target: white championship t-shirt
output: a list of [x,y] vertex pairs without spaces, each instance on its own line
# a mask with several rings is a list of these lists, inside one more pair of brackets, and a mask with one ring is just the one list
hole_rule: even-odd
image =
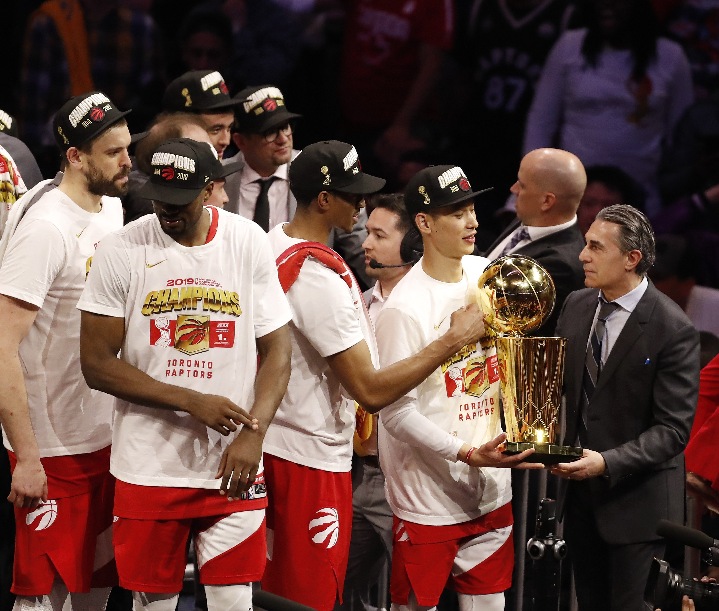
[[[163,232],[155,215],[143,216],[104,241],[96,255],[92,271],[78,307],[86,311],[125,319],[126,333],[120,357],[157,380],[209,394],[223,395],[248,411],[253,405],[257,357],[255,341],[290,321],[290,310],[279,282],[266,234],[253,222],[222,210],[207,208],[219,216],[216,235],[208,244],[185,248]],[[223,436],[185,412],[146,407],[117,398],[110,471],[121,481],[139,485],[203,488],[219,488],[220,480],[214,478],[223,451],[235,436]]]
[[[355,422],[355,404],[327,364],[326,357],[339,353],[365,340],[376,367],[378,362],[375,340],[360,290],[354,280],[352,290],[338,274],[310,256],[304,263],[298,278],[288,291],[287,296],[292,308],[292,321],[290,325],[292,341],[291,376],[287,392],[267,432],[264,443],[265,452],[298,464],[332,472],[346,472],[351,470],[352,444]],[[286,236],[282,225],[278,225],[268,233],[276,258],[291,246],[304,241]]]
[[[464,442],[477,446],[500,434],[499,373],[495,347],[471,344],[449,359],[414,390],[380,412],[379,454],[386,481],[387,498],[394,513],[398,518],[421,524],[444,525],[469,521],[507,503],[511,498],[510,469],[474,468],[456,460],[457,453]],[[417,353],[446,332],[449,327],[452,312],[466,305],[488,260],[480,257],[463,257],[464,278],[458,283],[446,283],[433,279],[424,272],[421,261],[413,267],[392,291],[377,319],[377,339],[383,367]]]
[[[82,374],[80,363],[80,313],[76,308],[98,243],[110,232],[122,228],[122,208],[119,198],[102,197],[102,210],[97,213],[86,212],[58,189],[53,189],[41,197],[28,211],[10,237],[0,271],[0,293],[31,304],[40,308],[29,332],[20,345],[20,357],[24,370],[30,414],[41,457],[89,453],[106,447],[111,444],[112,397],[88,387]],[[5,436],[5,446],[11,449]]]

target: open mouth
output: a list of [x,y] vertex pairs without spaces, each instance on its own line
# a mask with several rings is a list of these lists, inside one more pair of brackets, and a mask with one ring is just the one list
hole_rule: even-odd
[[161,215],[160,218],[164,223],[171,225],[176,225],[182,220],[180,216],[171,216]]

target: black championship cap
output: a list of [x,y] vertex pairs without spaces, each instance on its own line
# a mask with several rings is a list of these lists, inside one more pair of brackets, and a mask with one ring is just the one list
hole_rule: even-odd
[[71,147],[79,147],[98,136],[132,111],[120,111],[103,92],[95,91],[71,98],[56,113],[53,120],[53,132],[56,141],[61,150],[65,151]]
[[4,133],[11,136],[15,137],[19,136],[18,135],[17,123],[14,117],[1,109],[0,110],[0,133]]
[[168,140],[158,147],[151,157],[152,173],[149,180],[137,191],[140,197],[176,206],[184,206],[190,204],[217,175],[222,169],[217,166],[221,164],[213,147],[208,143],[200,142],[187,138],[178,138]]
[[187,72],[173,80],[167,87],[164,94],[162,106],[165,111],[176,112],[180,111],[200,113],[225,109],[230,113],[240,101],[231,97],[222,75],[217,71],[199,70]]
[[460,204],[492,189],[492,187],[486,188],[479,191],[473,191],[464,171],[458,166],[446,165],[428,166],[421,170],[411,178],[405,189],[405,204],[411,216],[421,212],[428,211],[438,208]]
[[266,132],[285,124],[291,120],[301,117],[302,115],[292,113],[287,110],[282,92],[276,87],[269,85],[247,87],[233,97],[241,103],[235,109],[236,124],[241,132],[256,133]]
[[377,192],[384,187],[386,180],[362,172],[357,152],[354,146],[340,141],[332,140],[314,143],[304,148],[290,165],[289,174],[290,185],[299,189],[304,192],[334,191],[353,194],[369,194]]

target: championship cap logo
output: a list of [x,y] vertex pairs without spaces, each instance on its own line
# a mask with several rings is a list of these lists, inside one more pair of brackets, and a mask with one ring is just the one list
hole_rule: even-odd
[[66,101],[53,118],[53,127],[56,142],[63,151],[71,147],[78,147],[95,138],[114,125],[131,111],[119,111],[102,91],[96,91],[73,97]]
[[491,189],[489,188],[474,191],[462,168],[452,165],[440,165],[436,166],[429,166],[418,172],[408,181],[405,191],[405,204],[411,215],[431,209],[461,204]]
[[103,109],[99,107],[95,107],[90,110],[89,115],[93,122],[97,122],[101,121],[104,117],[105,113]]
[[277,101],[271,98],[267,98],[262,104],[262,106],[266,112],[272,112],[276,110],[277,108]]
[[419,186],[418,191],[423,197],[424,206],[425,205],[429,205],[431,202],[430,198],[424,185],[420,185],[422,186]]
[[152,155],[150,163],[153,169],[148,182],[141,186],[137,193],[143,197],[167,204],[181,206],[190,204],[202,191],[222,167],[213,148],[208,142],[199,142],[185,138],[169,139],[159,146]]

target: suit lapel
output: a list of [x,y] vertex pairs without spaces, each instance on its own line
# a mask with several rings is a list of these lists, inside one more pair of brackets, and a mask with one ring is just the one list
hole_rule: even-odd
[[573,445],[576,441],[582,406],[582,388],[583,372],[587,343],[597,302],[597,291],[588,291],[571,305],[571,315],[567,312],[563,313],[567,320],[563,326],[568,339],[564,376],[565,384],[564,390],[565,396],[565,419],[563,435],[563,443]]
[[571,243],[575,237],[576,224],[572,227],[532,240],[518,249],[515,253],[533,257],[542,254],[549,247],[557,248],[565,245]]
[[657,299],[656,289],[650,284],[636,307],[627,320],[610,353],[599,377],[595,392],[599,391],[612,377],[618,366],[625,358],[628,352],[644,332],[644,326],[649,320]]
[[579,400],[581,393],[581,381],[583,377],[586,351],[593,320],[597,305],[598,295],[598,291],[591,291],[586,296],[577,309],[576,323],[578,331],[572,335],[573,339],[573,344],[570,352],[573,356],[570,363],[566,365],[570,366],[572,370],[570,379],[580,381],[576,399]]
[[515,219],[500,235],[486,250],[483,254],[484,257],[493,250],[511,233],[520,225],[519,219]]

